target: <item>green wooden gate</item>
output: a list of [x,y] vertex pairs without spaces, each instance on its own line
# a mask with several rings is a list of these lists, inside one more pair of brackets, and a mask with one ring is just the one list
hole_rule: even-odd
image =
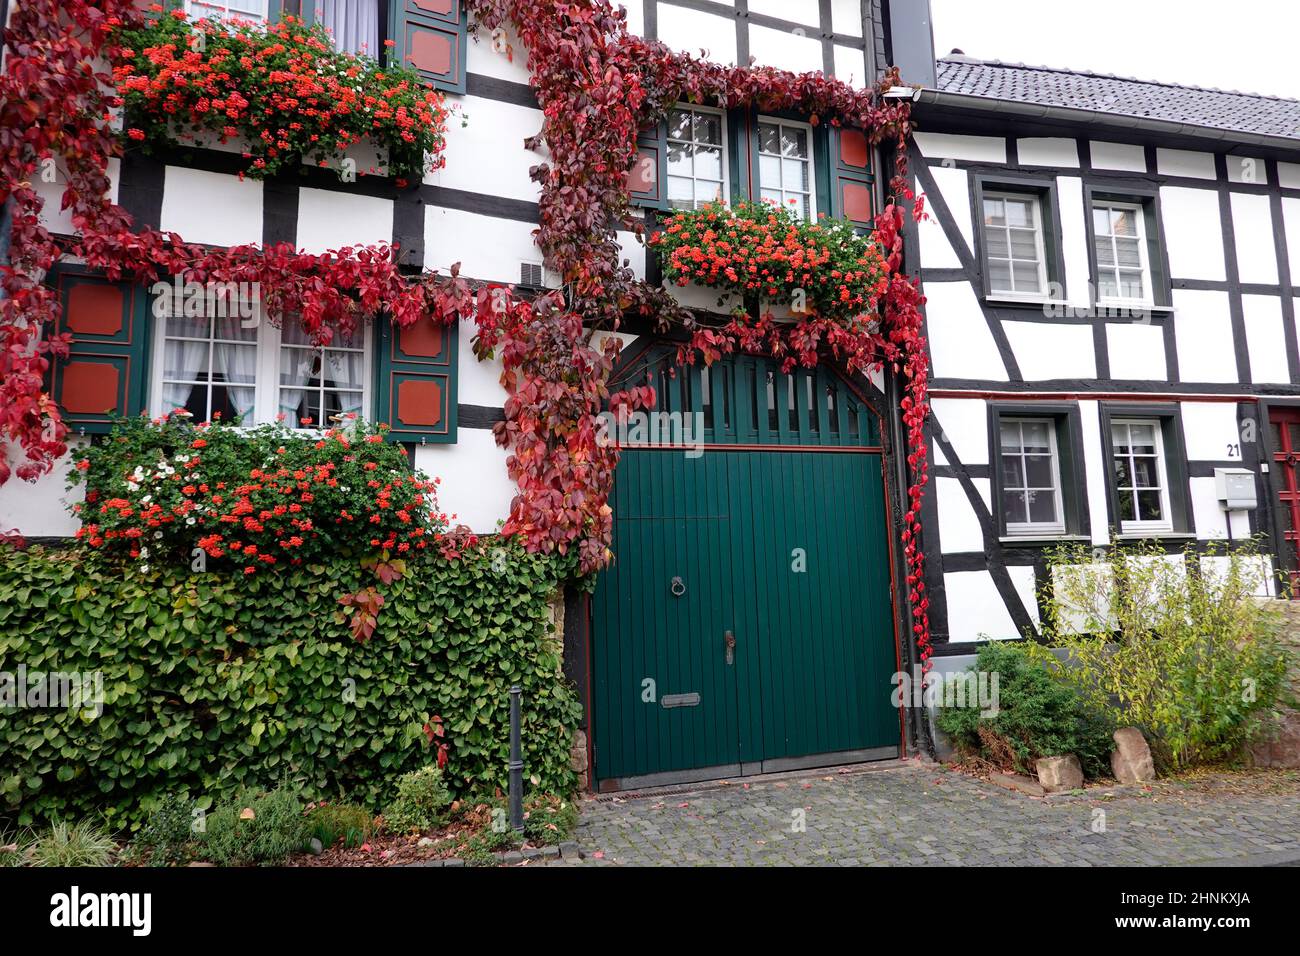
[[593,604],[593,734],[596,775],[603,789],[619,789],[661,781],[700,779],[897,755],[900,737],[899,713],[889,702],[896,663],[885,502],[877,418],[839,377],[822,370],[782,374],[773,364],[750,356],[670,375],[663,357],[649,367],[659,394],[659,413],[697,412],[689,435],[702,449],[624,447],[613,494],[615,563],[600,578]]

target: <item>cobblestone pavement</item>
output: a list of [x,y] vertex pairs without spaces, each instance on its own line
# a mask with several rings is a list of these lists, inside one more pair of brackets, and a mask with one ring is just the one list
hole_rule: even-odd
[[586,864],[663,865],[1007,865],[1167,865],[1300,859],[1300,774],[1293,772],[1209,775],[1192,782],[1160,782],[1150,788],[1123,788],[1035,800],[941,767],[912,764],[884,770],[843,770],[737,782],[685,792],[660,792],[630,799],[584,801],[577,839]]

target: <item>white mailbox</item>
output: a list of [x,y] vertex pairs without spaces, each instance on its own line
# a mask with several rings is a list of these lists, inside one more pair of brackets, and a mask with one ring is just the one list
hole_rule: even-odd
[[1258,507],[1255,474],[1249,470],[1241,468],[1215,468],[1215,476],[1217,496],[1226,510],[1251,510]]

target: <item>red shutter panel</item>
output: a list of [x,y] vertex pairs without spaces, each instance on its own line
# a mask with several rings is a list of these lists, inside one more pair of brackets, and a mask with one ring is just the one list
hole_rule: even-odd
[[637,135],[638,154],[627,174],[628,190],[633,203],[644,207],[668,209],[666,189],[667,147],[667,124],[662,122],[653,127],[642,131]]
[[418,70],[422,77],[434,87],[448,92],[464,94],[466,90],[467,11],[462,0],[391,0],[393,12],[392,36],[399,61]]
[[456,374],[457,323],[445,326],[426,320],[404,329],[395,327],[384,318],[379,321],[378,379],[376,420],[390,425],[389,439],[397,442],[455,443],[457,422]]
[[72,341],[69,357],[53,361],[50,373],[50,392],[61,408],[69,429],[89,433],[109,431],[112,416],[137,415],[146,405],[149,298],[144,290],[125,282],[111,282],[77,267],[63,267],[52,272],[51,279],[62,308],[54,331],[71,333]]
[[874,176],[872,172],[872,148],[863,131],[853,128],[841,128],[834,133],[832,144],[832,191],[833,213],[837,218],[843,218],[864,229],[871,229],[874,217]]

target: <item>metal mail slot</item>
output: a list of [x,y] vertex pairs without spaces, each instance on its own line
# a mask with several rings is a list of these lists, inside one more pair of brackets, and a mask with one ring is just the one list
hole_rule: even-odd
[[666,709],[699,705],[700,701],[700,696],[698,692],[691,692],[693,693],[666,695],[660,699],[662,707]]

